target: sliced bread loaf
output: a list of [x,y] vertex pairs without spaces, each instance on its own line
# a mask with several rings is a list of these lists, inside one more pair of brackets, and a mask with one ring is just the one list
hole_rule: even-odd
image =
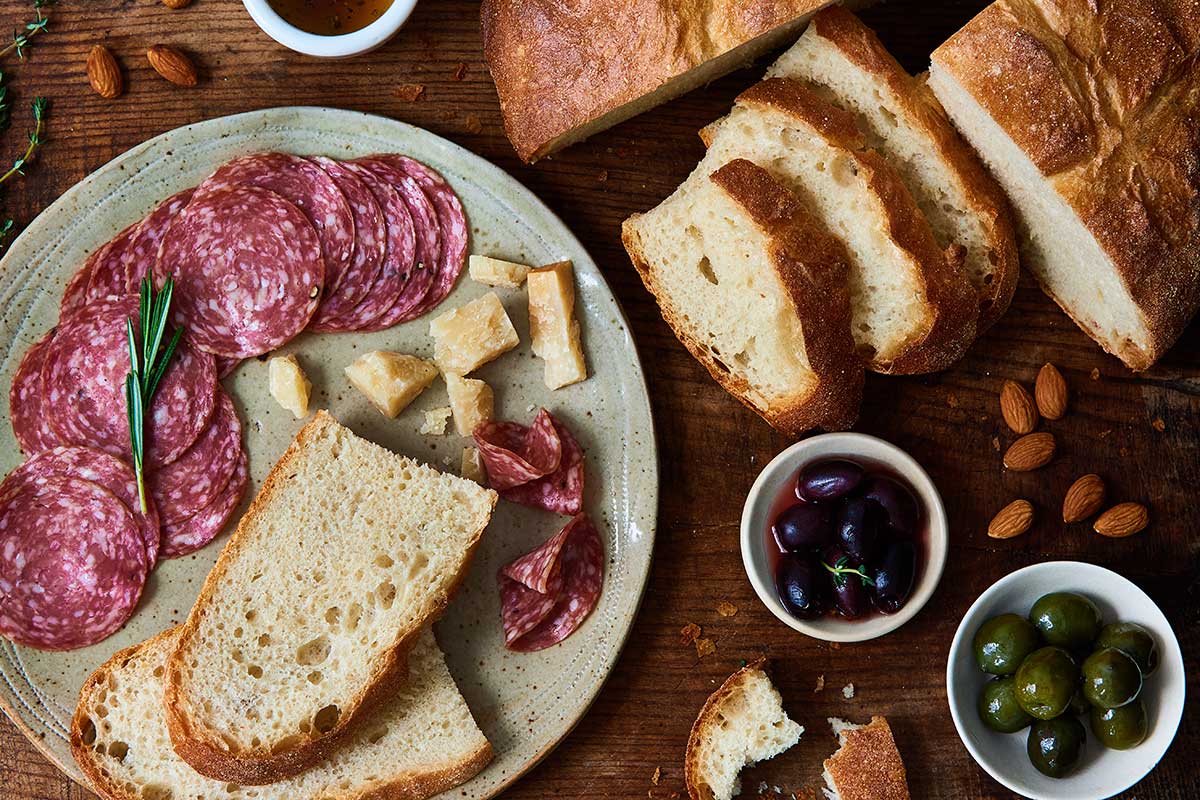
[[831,6],[816,15],[801,38],[770,67],[766,76],[801,79],[825,100],[853,114],[868,146],[878,151],[894,166],[932,227],[933,234],[949,259],[962,265],[978,296],[980,318],[977,327],[981,333],[1002,315],[1011,301],[1018,275],[1017,251],[1008,203],[1001,190],[951,124],[937,100],[921,81],[910,76],[887,50],[872,30],[841,6]]
[[946,368],[961,356],[974,339],[978,309],[975,294],[963,272],[945,259],[924,216],[893,166],[869,147],[851,115],[824,101],[800,81],[772,77],[741,93],[731,114],[705,128],[700,134],[709,148],[705,161],[718,164],[745,157],[778,177],[845,245],[851,261],[846,280],[850,291],[855,341],[865,361],[876,371],[900,374],[924,373]]
[[200,774],[241,784],[265,784],[295,775],[327,757],[352,730],[351,723],[389,701],[406,679],[405,657],[421,629],[440,615],[463,576],[498,496],[470,481],[439,472],[359,438],[322,410],[307,424],[273,469],[207,578],[169,660],[165,680],[167,722],[175,751]]
[[722,166],[707,158],[674,194],[650,212],[627,219],[623,227],[623,241],[648,290],[656,296],[664,317],[684,345],[728,391],[781,431],[795,436],[813,427],[846,428],[857,418],[863,379],[850,334],[850,306],[843,280],[847,259],[844,250],[788,191],[763,170],[744,160]]
[[410,655],[410,682],[367,718],[353,736],[327,760],[295,778],[252,790],[199,775],[173,751],[164,715],[163,677],[167,659],[177,643],[180,629],[174,629],[118,653],[96,671],[84,685],[71,727],[70,742],[74,757],[96,792],[107,800],[247,800],[366,800],[370,798],[399,798],[419,800],[447,790],[475,776],[492,758],[492,748],[472,717],[451,676],[431,632],[422,631]]
[[824,764],[824,779],[828,788],[825,793],[832,800],[909,800],[906,771],[889,725],[885,717],[875,716],[868,725],[858,725],[834,717],[828,720],[839,740],[840,747]]
[[691,800],[729,800],[740,792],[739,772],[746,766],[772,758],[797,744],[805,729],[788,718],[782,707],[781,697],[764,670],[761,660],[736,671],[708,698],[691,730],[685,758],[685,780]]

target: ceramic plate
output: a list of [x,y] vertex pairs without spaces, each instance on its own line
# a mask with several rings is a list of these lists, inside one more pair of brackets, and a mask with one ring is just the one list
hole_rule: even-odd
[[[216,167],[235,156],[269,150],[347,158],[383,151],[407,153],[440,171],[461,195],[472,229],[471,251],[532,264],[571,259],[576,269],[579,313],[592,378],[552,393],[544,388],[542,362],[531,355],[525,290],[497,289],[521,337],[522,345],[478,372],[496,389],[497,417],[528,422],[543,405],[565,420],[587,451],[586,506],[606,540],[607,573],[601,602],[582,628],[561,645],[535,654],[513,654],[503,647],[495,573],[499,566],[556,533],[566,518],[501,501],[463,590],[435,630],[456,680],[497,756],[474,780],[453,792],[455,797],[490,798],[544,757],[584,714],[612,667],[634,619],[648,574],[653,540],[658,484],[656,451],[646,386],[626,319],[593,261],[561,221],[527,190],[495,166],[426,131],[383,118],[324,108],[280,108],[212,120],[170,131],[118,157],[66,193],[29,226],[0,263],[0,375],[5,397],[21,355],[55,322],[65,282],[89,253],[176,190],[195,185]],[[135,616],[121,632],[97,646],[65,653],[44,653],[0,641],[0,704],[39,749],[78,782],[83,780],[69,753],[66,737],[77,694],[85,678],[114,652],[183,621],[225,537],[190,557],[163,562],[153,573]],[[365,350],[388,349],[432,356],[427,317],[375,334],[303,334],[283,350],[297,354],[314,385],[313,407],[325,407],[360,435],[445,470],[457,472],[465,440],[453,434],[424,437],[418,433],[424,410],[449,404],[440,380],[393,421],[381,416],[346,382],[341,369]],[[302,424],[276,405],[266,391],[266,363],[251,359],[224,381],[241,411],[254,482],[242,509]],[[4,402],[0,430],[0,471],[6,473],[22,461]],[[465,274],[441,309],[456,307],[491,289],[471,281]]]

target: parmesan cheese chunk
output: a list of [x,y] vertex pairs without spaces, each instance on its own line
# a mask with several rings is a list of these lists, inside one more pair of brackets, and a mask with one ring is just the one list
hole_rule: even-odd
[[492,388],[482,380],[466,378],[448,373],[445,377],[450,404],[457,433],[461,436],[470,437],[479,425],[492,419],[494,415],[494,394]]
[[423,435],[444,435],[452,412],[450,407],[440,407],[435,409],[427,410],[424,415],[425,420],[418,431]]
[[497,286],[511,288],[519,288],[525,281],[531,267],[525,265],[480,255],[471,255],[469,259],[469,276],[477,282],[492,286]]
[[307,378],[294,355],[290,355],[271,357],[268,367],[268,386],[271,396],[286,410],[291,412],[298,420],[307,416],[311,389],[311,383]]
[[411,355],[388,351],[370,351],[346,367],[344,371],[351,384],[363,394],[379,411],[389,417],[394,418],[432,383],[438,374],[438,369],[430,362]]
[[482,457],[479,451],[473,447],[463,447],[462,460],[461,477],[471,480],[481,485],[486,485],[487,480],[486,471]]
[[519,338],[497,295],[493,292],[443,314],[430,322],[430,334],[435,340],[435,361],[443,372],[464,375],[519,345]]
[[587,371],[581,344],[579,324],[574,315],[575,295],[572,263],[567,260],[532,270],[528,276],[529,313],[533,352],[546,361],[545,385],[552,390],[585,380]]

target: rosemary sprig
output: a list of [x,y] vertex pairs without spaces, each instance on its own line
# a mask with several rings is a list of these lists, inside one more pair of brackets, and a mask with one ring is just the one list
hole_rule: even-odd
[[861,580],[864,586],[875,586],[875,581],[866,574],[863,567],[854,567],[848,566],[850,560],[846,557],[840,557],[833,566],[822,561],[822,566],[828,571],[834,575],[833,579],[837,587],[842,587],[847,579],[847,576],[852,575],[858,576]]
[[46,30],[50,19],[45,16],[42,9],[52,5],[55,0],[35,0],[34,4],[36,19],[26,24],[13,32],[12,42],[0,50],[0,58],[15,52],[18,57],[23,60],[25,55],[25,51],[29,46],[32,38]]
[[144,457],[145,409],[150,407],[155,392],[177,347],[183,332],[182,328],[176,328],[164,347],[163,342],[173,290],[173,282],[169,277],[160,292],[155,293],[151,280],[147,276],[141,284],[139,303],[139,325],[136,330],[132,318],[127,319],[127,335],[131,369],[126,379],[125,388],[132,453],[141,509],[144,514],[147,510],[144,480]]

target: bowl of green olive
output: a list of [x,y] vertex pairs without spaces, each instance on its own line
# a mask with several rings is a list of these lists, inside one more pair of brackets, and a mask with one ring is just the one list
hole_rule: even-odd
[[1078,562],[1048,562],[1015,571],[989,587],[967,611],[954,637],[947,665],[947,687],[950,710],[960,738],[976,762],[1004,786],[1034,800],[1102,800],[1131,787],[1152,770],[1169,748],[1182,718],[1186,686],[1182,653],[1168,620],[1150,598],[1132,582],[1105,568]]

